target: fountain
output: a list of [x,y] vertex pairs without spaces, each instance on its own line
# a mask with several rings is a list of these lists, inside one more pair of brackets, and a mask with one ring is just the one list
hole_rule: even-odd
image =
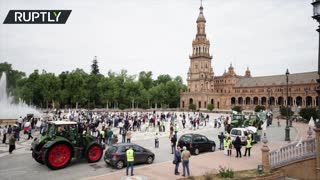
[[28,114],[33,114],[40,117],[40,113],[34,108],[30,106],[29,106],[22,101],[20,100],[18,104],[13,103],[13,97],[7,94],[7,78],[5,73],[3,72],[1,77],[0,80],[0,124],[7,123],[11,124],[15,122],[20,116],[24,117]]

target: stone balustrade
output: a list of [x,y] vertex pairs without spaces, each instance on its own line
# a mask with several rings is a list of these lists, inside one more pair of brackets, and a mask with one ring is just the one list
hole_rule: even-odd
[[315,138],[311,138],[313,139],[308,139],[298,142],[292,143],[279,149],[269,152],[269,159],[270,169],[278,168],[296,161],[310,158],[314,158],[316,155],[316,143]]

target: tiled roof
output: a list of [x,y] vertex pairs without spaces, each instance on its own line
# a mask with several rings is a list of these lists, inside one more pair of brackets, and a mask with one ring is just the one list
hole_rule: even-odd
[[[244,78],[246,77],[241,78],[236,82],[235,87],[245,87],[264,86],[287,85],[286,84],[286,75],[276,75],[272,76],[264,76],[258,77]],[[291,85],[294,84],[299,84],[316,83],[316,79],[320,78],[317,72],[306,72],[304,73],[289,74],[289,78],[288,76],[290,86]]]

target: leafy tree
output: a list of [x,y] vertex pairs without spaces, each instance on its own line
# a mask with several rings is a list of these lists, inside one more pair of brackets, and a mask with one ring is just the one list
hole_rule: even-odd
[[153,85],[152,72],[150,71],[147,72],[143,71],[139,73],[138,81],[142,83],[144,88],[147,90],[149,90]]
[[88,93],[85,87],[85,82],[86,76],[89,76],[81,69],[76,69],[69,74],[65,82],[65,85],[70,97],[72,105],[73,104],[75,104],[75,106],[77,109],[79,104],[83,106],[84,108],[85,103],[88,102]]
[[165,75],[160,75],[158,76],[156,82],[155,80],[155,84],[159,85],[160,84],[166,84],[167,82],[172,80],[171,76],[167,74]]
[[195,111],[196,109],[196,105],[194,104],[189,104],[189,109]]
[[311,118],[312,116],[314,120],[318,118],[318,112],[316,108],[302,108],[299,113],[299,114],[302,118],[307,120],[308,122]]
[[288,116],[291,117],[294,113],[289,106],[287,110],[287,108],[282,106],[281,108],[280,106],[280,114],[283,116],[287,116],[287,112],[288,112]]
[[97,56],[95,56],[91,66],[91,74],[98,75],[99,73],[99,68],[97,58]]
[[257,105],[255,108],[255,112],[258,112],[266,110],[266,107],[264,106]]
[[240,106],[235,106],[231,108],[233,109],[231,110],[235,111],[240,112],[238,113],[242,112],[242,107]]
[[212,104],[208,104],[207,109],[211,111],[214,109],[214,105]]

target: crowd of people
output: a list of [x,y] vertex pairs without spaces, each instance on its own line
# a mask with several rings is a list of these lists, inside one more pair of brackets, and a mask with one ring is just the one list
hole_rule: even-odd
[[[118,143],[131,143],[133,137],[138,132],[148,132],[152,134],[154,133],[154,144],[155,148],[159,148],[160,144],[159,137],[160,134],[168,133],[171,144],[171,153],[174,154],[174,160],[175,168],[174,173],[178,175],[179,163],[182,163],[183,171],[183,175],[190,175],[189,165],[190,151],[188,151],[186,147],[181,147],[177,146],[178,136],[180,129],[196,130],[203,126],[208,126],[209,123],[214,128],[220,128],[230,125],[232,119],[228,116],[221,116],[211,120],[209,114],[205,114],[200,112],[185,112],[181,113],[171,112],[116,112],[99,112],[77,111],[67,113],[63,113],[60,111],[56,111],[51,117],[44,121],[44,118],[24,117],[25,118],[20,117],[15,125],[8,125],[2,128],[0,127],[0,135],[3,137],[1,142],[6,143],[8,140],[10,154],[15,148],[15,140],[20,141],[20,132],[22,131],[29,136],[26,140],[33,139],[33,130],[38,132],[43,135],[45,134],[48,128],[48,119],[55,121],[65,120],[74,121],[79,124],[79,132],[83,135],[89,135],[97,137],[99,143],[103,145],[110,145]],[[231,156],[233,147],[236,152],[236,157],[242,157],[241,149],[243,144],[240,139],[240,137],[236,137],[233,142],[227,133],[224,134],[224,129],[220,129],[221,133],[218,137],[220,142],[219,149],[224,151],[227,156]],[[252,138],[249,134],[245,142],[245,151],[244,156],[250,156],[250,152],[252,145]],[[121,139],[118,138],[119,135]]]

